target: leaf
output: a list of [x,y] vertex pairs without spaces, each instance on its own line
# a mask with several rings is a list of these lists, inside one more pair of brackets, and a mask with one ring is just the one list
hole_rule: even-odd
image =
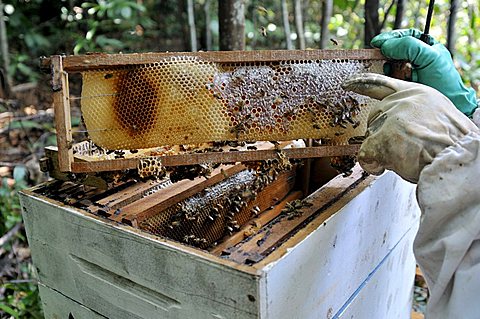
[[87,9],[87,8],[91,8],[96,6],[96,4],[88,2],[85,2],[81,4],[81,7]]
[[135,10],[137,10],[141,12],[145,12],[146,10],[145,6],[141,4],[137,3],[130,3],[130,6]]
[[100,47],[104,48],[108,46],[118,49],[120,49],[124,47],[124,45],[122,41],[115,39],[111,38],[107,38],[106,36],[101,35],[96,38],[96,42]]
[[89,41],[92,40],[93,37],[95,33],[95,30],[89,30],[86,34],[85,39]]
[[55,135],[52,135],[48,137],[45,143],[45,146],[53,146],[51,145],[56,146],[57,144],[57,140]]
[[12,308],[5,304],[1,303],[0,304],[0,310],[1,310],[12,316],[16,318],[20,318],[20,314],[17,312]]
[[78,42],[75,46],[73,50],[74,54],[74,55],[78,55],[84,46],[85,45],[81,42]]
[[42,129],[43,127],[41,124],[34,121],[24,120],[26,121],[20,120],[15,120],[11,122],[10,121],[9,128],[12,129],[30,129],[34,128],[38,129]]
[[32,74],[32,69],[28,66],[22,63],[18,63],[17,66],[18,70],[25,75],[30,75],[31,72]]
[[81,117],[79,116],[72,116],[71,119],[71,123],[72,127],[76,127],[80,125],[81,121]]
[[127,7],[122,8],[120,12],[122,17],[126,19],[130,19],[132,14],[132,10],[131,7],[125,6]]
[[33,37],[31,33],[27,34],[26,34],[24,38],[25,43],[27,47],[31,49],[32,48],[34,48],[34,44],[35,45]]

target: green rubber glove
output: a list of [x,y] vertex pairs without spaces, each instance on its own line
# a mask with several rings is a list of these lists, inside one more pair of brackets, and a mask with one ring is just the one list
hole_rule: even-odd
[[413,81],[432,87],[436,89],[449,98],[458,109],[467,116],[471,116],[477,106],[475,91],[472,89],[467,89],[464,85],[459,74],[455,68],[450,53],[445,46],[440,43],[429,36],[428,40],[428,44],[420,41],[421,31],[414,29],[403,29],[383,33],[373,38],[370,45],[381,49],[384,56],[391,59],[400,60],[406,60],[412,63],[413,70],[412,75]]

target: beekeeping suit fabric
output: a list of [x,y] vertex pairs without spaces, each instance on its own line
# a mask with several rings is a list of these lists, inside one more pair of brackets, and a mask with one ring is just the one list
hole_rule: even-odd
[[473,114],[472,119],[472,120],[476,126],[480,128],[480,100],[476,103],[478,103],[479,107],[477,107],[477,108]]
[[480,130],[445,97],[437,91],[423,85],[405,82],[374,74],[366,74],[354,77],[345,83],[344,88],[382,100],[371,110],[368,121],[368,132],[359,152],[359,162],[365,170],[375,174],[380,174],[386,169],[391,169],[404,178],[417,184],[417,199],[422,212],[419,230],[414,242],[414,250],[417,261],[425,276],[430,292],[430,297],[427,304],[426,319],[480,318]]
[[427,319],[444,318],[480,318],[480,162],[480,136],[476,133],[471,133],[455,144],[438,154],[431,164],[426,166],[421,173],[417,186],[417,196],[419,205],[422,211],[420,227],[414,243],[414,250],[417,261],[425,276],[430,292],[430,297],[427,304]]

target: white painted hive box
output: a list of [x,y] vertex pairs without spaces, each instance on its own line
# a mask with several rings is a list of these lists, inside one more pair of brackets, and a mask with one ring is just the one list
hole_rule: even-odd
[[[24,220],[35,266],[38,272],[41,296],[46,318],[239,318],[300,319],[319,318],[409,318],[415,263],[411,246],[418,226],[419,212],[415,198],[415,187],[391,173],[377,177],[359,178],[357,173],[347,178],[337,177],[311,195],[320,211],[300,229],[257,262],[246,265],[215,256],[208,252],[155,236],[129,226],[113,222],[76,208],[61,204],[31,190],[24,192],[21,196]],[[319,204],[323,199],[333,197],[337,199],[327,205]],[[349,178],[349,187],[343,186]]]

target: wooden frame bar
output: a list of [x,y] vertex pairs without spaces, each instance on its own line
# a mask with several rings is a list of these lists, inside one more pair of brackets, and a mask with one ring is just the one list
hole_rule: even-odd
[[[194,56],[208,61],[222,63],[255,62],[287,61],[298,60],[336,60],[340,59],[373,60],[385,60],[385,58],[378,49],[360,49],[356,50],[270,50],[248,51],[219,51],[197,52],[173,52],[151,53],[117,54],[94,54],[62,57],[64,70],[68,72],[76,72],[113,67],[144,64],[157,62],[162,59],[175,56]],[[41,67],[46,70],[56,57],[44,58],[41,61]]]
[[240,164],[222,168],[218,168],[212,172],[212,176],[207,179],[201,178],[197,178],[192,181],[190,180],[181,180],[162,192],[158,192],[144,199],[125,206],[121,208],[121,212],[116,220],[136,227],[142,221],[154,215],[159,211],[167,208],[186,199],[215,184],[245,169],[245,166]]
[[[197,153],[163,156],[158,157],[161,161],[162,165],[166,167],[186,165],[191,165],[207,163],[231,163],[240,162],[257,161],[275,158],[279,155],[279,150],[257,150],[255,151],[219,152]],[[357,153],[360,145],[356,144],[352,145],[325,146],[298,148],[282,149],[281,152],[288,158],[292,158],[301,159],[308,158],[353,155]],[[141,158],[133,158],[131,159],[126,159],[106,160],[86,162],[75,162],[71,164],[72,172],[85,172],[89,173],[94,172],[109,171],[129,169],[136,169]]]
[[69,96],[68,73],[63,70],[63,56],[55,56],[51,58],[52,78],[52,82],[55,120],[55,124],[57,135],[58,157],[59,169],[62,171],[71,171],[73,160],[73,144]]

